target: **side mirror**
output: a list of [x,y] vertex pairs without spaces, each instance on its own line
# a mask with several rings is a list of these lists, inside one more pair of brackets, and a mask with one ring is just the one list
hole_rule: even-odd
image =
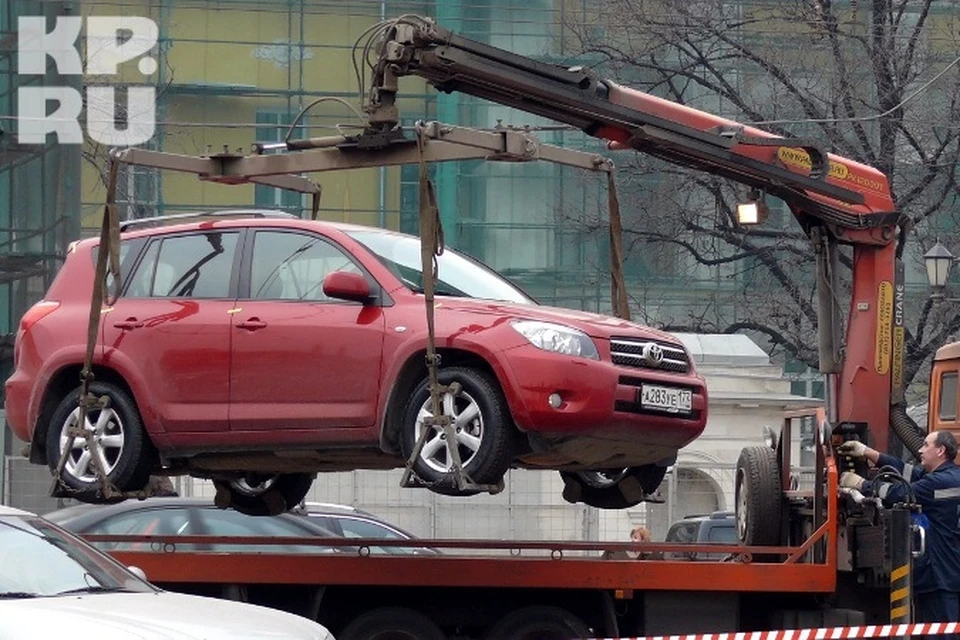
[[149,581],[144,571],[140,567],[136,566],[128,566],[127,568],[129,572],[133,574],[139,578],[144,581]]
[[371,300],[371,289],[365,277],[361,274],[341,271],[335,271],[325,277],[323,283],[323,293],[330,298],[367,303]]

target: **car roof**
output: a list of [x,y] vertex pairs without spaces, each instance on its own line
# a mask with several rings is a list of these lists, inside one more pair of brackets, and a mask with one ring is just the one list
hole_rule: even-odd
[[353,506],[343,504],[316,502],[303,502],[298,508],[294,509],[296,511],[312,513],[338,513],[360,515],[371,517],[376,519],[374,515]]
[[[123,231],[123,237],[128,238],[183,231],[235,227],[257,226],[287,228],[303,228],[334,229],[345,232],[354,231],[370,231],[401,236],[416,237],[396,231],[379,227],[352,223],[300,218],[280,210],[260,209],[227,209],[176,214],[128,222],[128,228]],[[99,238],[92,238],[93,242]]]
[[12,516],[16,517],[35,516],[36,514],[27,511],[4,505],[0,505],[0,516]]
[[[219,509],[210,497],[171,497],[156,497],[139,500],[132,499],[113,504],[90,504],[86,503],[73,505],[48,513],[45,517],[55,523],[73,526],[84,526],[118,514],[137,511],[142,509],[158,507],[185,508]],[[331,533],[324,528],[314,523],[313,527]],[[293,517],[288,513],[283,513],[278,517]]]

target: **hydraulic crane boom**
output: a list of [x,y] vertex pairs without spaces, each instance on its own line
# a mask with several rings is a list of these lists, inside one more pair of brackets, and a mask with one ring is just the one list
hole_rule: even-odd
[[[377,47],[368,109],[372,126],[387,132],[398,124],[399,116],[395,103],[400,76],[421,76],[442,92],[459,91],[577,127],[593,136],[608,140],[613,148],[632,148],[687,167],[735,180],[784,200],[812,240],[818,259],[820,369],[826,376],[829,421],[867,424],[875,448],[890,450],[889,427],[915,452],[921,437],[903,408],[902,367],[905,331],[902,320],[902,266],[898,257],[904,222],[894,205],[887,176],[875,168],[828,153],[815,141],[780,136],[603,80],[583,68],[551,65],[461,37],[426,18],[407,16],[385,24],[372,37],[366,48]],[[844,337],[835,291],[839,291],[837,244],[853,245],[853,289]]]

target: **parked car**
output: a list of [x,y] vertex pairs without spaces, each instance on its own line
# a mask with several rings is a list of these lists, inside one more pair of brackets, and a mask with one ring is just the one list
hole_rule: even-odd
[[[351,506],[335,504],[306,502],[299,505],[289,513],[303,516],[342,537],[391,540],[415,540],[416,536],[369,513]],[[428,547],[411,547],[375,546],[370,549],[372,553],[416,554],[421,555],[428,554],[432,555],[439,554],[438,550]]]
[[32,640],[36,638],[60,638],[76,635],[106,640],[167,640],[171,638],[204,638],[210,640],[245,639],[334,640],[324,627],[306,618],[267,608],[225,600],[172,593],[158,589],[93,547],[46,520],[28,512],[0,506],[0,640]]
[[[235,511],[217,508],[210,500],[201,498],[164,497],[144,500],[132,500],[110,505],[80,504],[64,508],[45,515],[46,519],[78,535],[103,534],[119,535],[210,536],[231,537],[235,536],[301,538],[341,538],[341,535],[324,526],[322,522],[287,513],[269,517],[252,516]],[[261,545],[218,543],[176,543],[176,550],[225,552],[240,551],[256,553],[328,553],[347,550],[349,548],[302,544],[265,544]],[[95,546],[108,551],[146,547],[148,543],[108,542],[94,542]]]
[[[687,543],[699,545],[712,544],[735,545],[739,544],[735,513],[727,511],[717,511],[707,515],[688,516],[682,520],[675,522],[670,526],[665,539],[666,543]],[[666,556],[677,559],[694,559],[701,560],[722,558],[729,554],[721,553],[708,553],[689,552],[685,553],[670,553]]]
[[[110,404],[90,411],[84,426],[99,443],[108,479],[120,490],[139,490],[161,466],[215,480],[224,504],[251,514],[279,513],[302,501],[317,471],[400,467],[412,454],[432,408],[425,365],[426,332],[419,238],[381,229],[284,217],[270,212],[223,212],[197,220],[134,221],[121,237],[120,296],[103,314],[90,391]],[[476,484],[497,485],[510,467],[561,470],[567,499],[609,509],[634,505],[656,490],[678,450],[703,432],[707,408],[706,386],[681,342],[672,335],[613,317],[539,305],[505,278],[462,253],[448,249],[436,258],[439,274],[435,320],[444,413],[453,417],[457,449],[465,471]],[[6,383],[6,418],[18,437],[30,442],[30,461],[56,467],[78,417],[78,377],[85,354],[88,318],[99,239],[74,243],[44,299],[23,315],[14,346],[15,371]],[[438,427],[431,427],[414,465],[417,475],[438,493],[462,494],[455,483],[446,440]],[[102,499],[86,438],[77,438],[68,452],[61,479],[72,496],[87,501]]]

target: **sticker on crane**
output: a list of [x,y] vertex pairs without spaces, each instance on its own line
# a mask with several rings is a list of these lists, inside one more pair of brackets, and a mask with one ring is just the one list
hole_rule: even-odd
[[895,389],[903,387],[903,367],[905,355],[905,339],[904,310],[905,288],[903,282],[898,280],[895,290],[894,319],[893,326],[892,381],[892,385]]
[[[852,183],[860,188],[883,194],[886,192],[886,186],[884,182],[862,171],[858,171],[856,167],[852,169],[846,165],[831,159],[829,163],[828,176],[836,180]],[[788,147],[778,147],[777,157],[785,166],[797,169],[811,170],[812,165],[809,153],[800,148]]]
[[[778,158],[781,162],[788,166],[810,170],[812,165],[809,153],[801,149],[790,147],[779,147],[777,152]],[[844,165],[831,159],[829,162],[829,176],[841,180],[847,179],[849,173],[848,168]]]
[[598,639],[593,640],[836,640],[897,637],[907,636],[946,635],[953,634],[960,630],[960,623],[955,622],[924,623],[823,628],[730,633],[627,637]]
[[878,374],[884,375],[888,373],[890,367],[892,347],[892,327],[894,304],[893,287],[890,281],[883,281],[879,284],[877,298],[877,316],[875,362],[875,369]]

